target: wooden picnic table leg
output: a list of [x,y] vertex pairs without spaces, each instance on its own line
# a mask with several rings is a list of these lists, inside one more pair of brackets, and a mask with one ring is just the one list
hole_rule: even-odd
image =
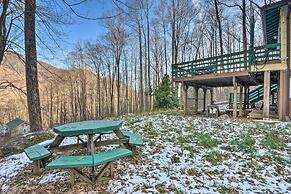
[[50,144],[49,148],[57,147],[61,144],[65,137],[63,136],[57,135],[53,142]]
[[88,133],[87,138],[87,148],[90,153],[91,148],[90,139],[91,141],[90,136]]
[[[128,138],[124,136],[120,129],[117,129],[113,131],[119,139],[121,139]],[[132,145],[131,147],[128,143],[126,144],[120,144],[124,147],[130,149],[132,149]]]
[[94,137],[93,139],[94,135],[92,133],[90,136],[89,134],[90,144],[91,149],[90,147],[90,149],[92,157],[93,162],[92,171],[92,181],[94,184],[95,180],[95,173],[94,164],[94,160],[95,148]]
[[37,175],[41,174],[40,165],[40,160],[36,160],[34,161],[33,162],[33,174]]
[[71,187],[72,189],[75,183],[75,174],[73,170],[71,171],[70,180]]
[[110,165],[110,176],[113,180],[114,176],[113,165],[113,161]]

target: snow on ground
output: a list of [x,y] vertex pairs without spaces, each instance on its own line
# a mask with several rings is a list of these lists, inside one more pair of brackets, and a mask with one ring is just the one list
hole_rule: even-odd
[[3,192],[7,192],[8,186],[9,185],[7,185],[10,179],[15,176],[23,169],[32,162],[26,157],[25,153],[19,153],[21,154],[16,154],[8,157],[2,160],[0,160],[0,187],[2,184],[2,190]]
[[[0,161],[0,192],[1,190],[1,184],[2,186],[2,192],[6,193],[8,189],[8,185],[11,179],[14,177],[26,167],[30,164],[32,163],[29,159],[24,152],[23,153],[12,155],[1,160]],[[48,174],[43,177],[41,177],[40,184],[44,184],[46,182],[53,182],[61,178],[63,175],[62,173],[56,174],[52,173],[54,174]],[[64,142],[62,142],[62,145],[66,145],[76,143],[76,138],[70,137],[71,138],[66,138]],[[49,144],[54,140],[47,140],[38,144],[43,145],[45,145],[44,146]]]
[[67,173],[64,172],[61,172],[57,173],[52,173],[42,176],[38,184],[40,184],[41,185],[46,183],[58,181],[63,179],[65,174]]
[[[246,120],[217,119],[213,118],[175,116],[170,114],[160,114],[143,116],[129,115],[122,118],[125,122],[123,128],[135,131],[143,136],[146,145],[138,150],[138,154],[132,158],[130,157],[124,160],[117,160],[115,168],[116,175],[115,179],[104,184],[109,193],[227,193],[231,192],[250,193],[291,193],[291,169],[290,165],[291,143],[291,123],[265,123]],[[25,168],[30,163],[24,153],[8,157],[0,162],[0,184],[4,192],[8,189],[8,184],[11,179]],[[68,172],[61,170],[44,172],[40,177],[35,178],[35,187],[39,188],[47,186],[53,187],[60,180],[68,180]],[[76,138],[66,138],[62,145],[76,143]],[[110,139],[111,135],[106,135],[102,137]]]
[[[109,186],[112,192],[117,193],[149,192],[206,193],[221,193],[235,191],[246,193],[250,192],[277,193],[286,193],[291,192],[290,143],[282,145],[280,148],[272,149],[268,146],[276,147],[275,143],[271,137],[270,132],[274,131],[279,135],[274,137],[286,142],[290,142],[291,125],[286,123],[267,124],[249,121],[245,121],[225,120],[210,118],[156,115],[150,116],[125,118],[127,121],[124,127],[138,132],[146,139],[146,146],[139,151],[144,163],[137,165],[128,165],[124,174],[119,180],[113,182]],[[266,136],[271,138],[266,141]],[[122,162],[120,164],[122,169]]]

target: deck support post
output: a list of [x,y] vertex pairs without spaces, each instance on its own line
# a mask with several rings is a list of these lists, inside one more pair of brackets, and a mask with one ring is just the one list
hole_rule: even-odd
[[290,43],[291,37],[290,28],[291,24],[290,13],[290,2],[288,5],[284,6],[280,9],[281,33],[281,47],[280,51],[281,55],[281,63],[283,63],[286,68],[285,70],[280,70],[279,89],[278,94],[279,94],[278,98],[279,104],[278,109],[279,115],[279,120],[284,121],[289,120],[290,118],[290,94],[290,57],[291,59],[290,52],[291,48]]
[[270,71],[265,71],[264,74],[264,91],[263,108],[263,118],[265,119],[269,119],[270,117],[270,110],[269,112],[270,108],[269,109],[270,105]]
[[183,85],[182,85],[184,93],[184,113],[187,114],[188,112],[188,87],[189,89],[188,85],[183,82]]
[[215,104],[214,103],[213,94],[213,91],[214,93],[213,88],[210,89],[211,101],[211,105]]
[[195,93],[194,100],[194,113],[198,113],[198,101],[199,87],[195,87],[194,89]]
[[239,104],[240,102],[239,116],[242,117],[243,115],[243,86],[240,86],[240,95],[239,99],[240,97],[240,101]]
[[278,95],[279,93],[279,105],[278,109],[279,115],[279,120],[284,121],[288,120],[285,118],[288,117],[289,113],[289,95],[287,86],[289,81],[287,74],[288,73],[284,70],[282,70],[281,72],[280,70],[280,75],[279,90]]
[[246,108],[249,109],[250,108],[249,97],[250,89],[248,86],[246,89],[247,93],[246,91],[247,94],[246,95],[247,100],[246,101],[247,105]]
[[203,88],[203,114],[206,110],[206,99],[207,89]]
[[243,100],[244,102],[243,105],[244,103],[243,108],[244,109],[248,108],[247,107],[247,99],[248,101],[247,96],[247,86],[244,87],[244,92],[243,97],[244,95],[244,100]]
[[233,77],[233,118],[237,118],[237,84],[236,79],[237,78]]

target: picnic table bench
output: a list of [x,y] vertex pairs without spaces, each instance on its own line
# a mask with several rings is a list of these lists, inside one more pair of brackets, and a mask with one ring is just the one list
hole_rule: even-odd
[[129,138],[129,145],[136,146],[144,146],[144,143],[141,136],[139,134],[131,132],[127,130],[123,130],[122,133],[125,136]]
[[40,172],[41,167],[45,167],[46,160],[50,155],[51,157],[51,152],[49,152],[46,148],[41,145],[36,144],[36,145],[31,146],[25,149],[24,150],[24,151],[29,159],[32,161],[33,161],[33,173],[35,174],[39,174]]
[[[114,175],[113,170],[113,164],[112,164],[114,161],[124,157],[132,155],[132,151],[122,148],[118,148],[116,149],[110,150],[105,152],[97,153],[99,154],[80,156],[62,156],[48,164],[47,167],[49,169],[61,168],[62,169],[71,169],[71,183],[72,187],[74,185],[75,175],[79,175],[80,178],[84,181],[90,184],[94,184],[95,180],[99,180],[103,177],[107,170],[109,170],[109,174],[112,179]],[[96,176],[95,175],[93,170],[91,176],[87,175],[78,168],[87,167],[91,167],[98,166],[100,165],[104,165]]]

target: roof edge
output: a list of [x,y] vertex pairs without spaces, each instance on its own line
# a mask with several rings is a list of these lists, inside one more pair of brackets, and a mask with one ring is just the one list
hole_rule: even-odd
[[264,10],[268,10],[274,8],[284,6],[282,5],[287,5],[288,4],[288,0],[281,0],[281,1],[266,5],[263,6],[259,9],[266,11]]

